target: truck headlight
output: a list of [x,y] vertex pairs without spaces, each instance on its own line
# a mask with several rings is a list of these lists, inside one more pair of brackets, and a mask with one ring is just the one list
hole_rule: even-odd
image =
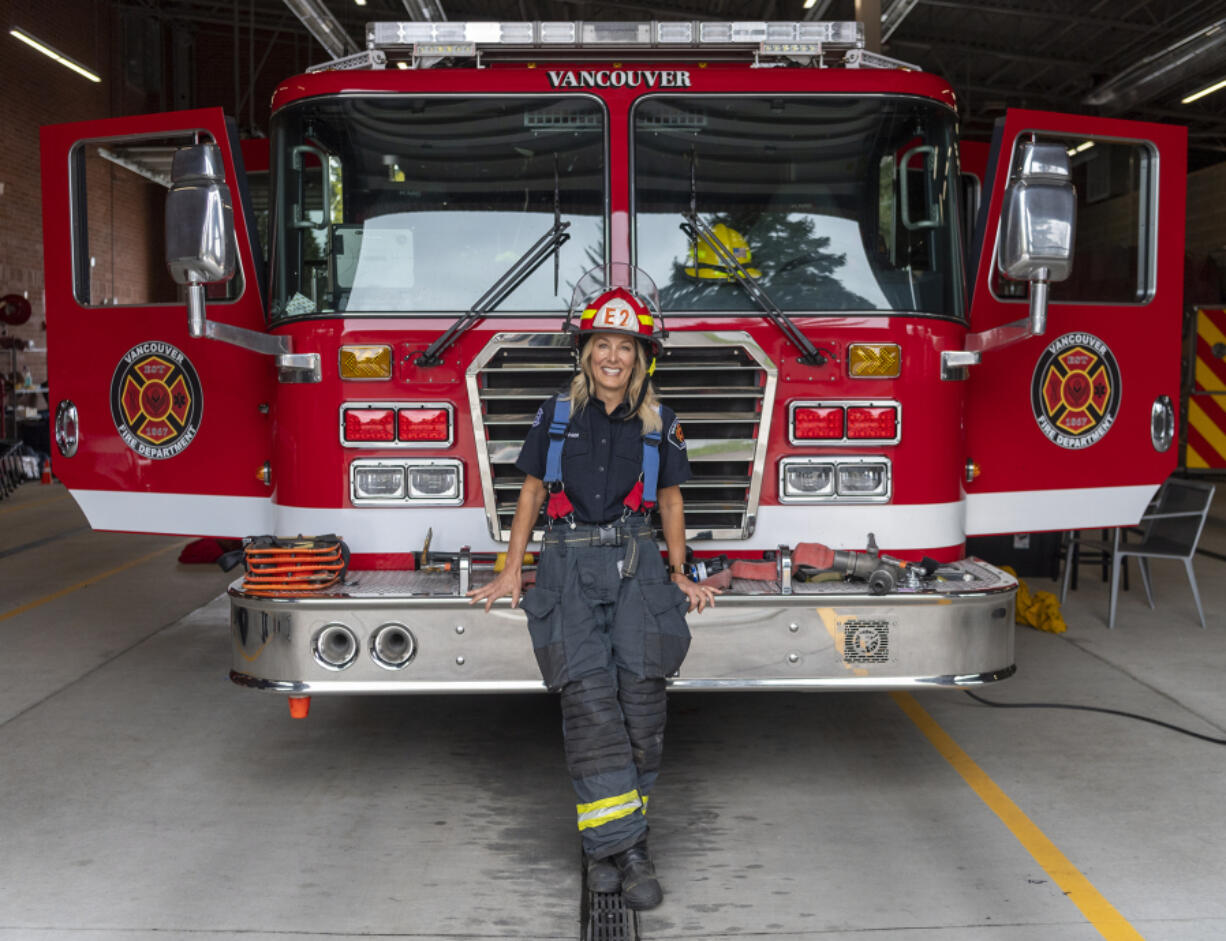
[[874,496],[886,493],[888,486],[888,474],[886,465],[882,463],[865,463],[861,464],[846,464],[838,466],[837,489],[840,495]]
[[455,464],[442,465],[408,466],[408,477],[409,499],[449,499],[459,498],[460,493],[460,479],[459,466]]
[[386,499],[393,498],[402,498],[405,494],[405,474],[403,466],[383,466],[376,465],[355,467],[353,478],[353,495],[355,499],[376,498]]
[[369,505],[388,506],[454,506],[463,503],[463,463],[456,459],[416,459],[384,457],[354,460],[349,469],[351,501],[357,506]]
[[830,464],[800,463],[786,465],[784,469],[783,490],[786,497],[810,497],[834,493],[834,467]]
[[778,500],[785,504],[885,503],[889,501],[891,490],[890,459],[865,456],[823,456],[819,457],[789,457],[780,461]]

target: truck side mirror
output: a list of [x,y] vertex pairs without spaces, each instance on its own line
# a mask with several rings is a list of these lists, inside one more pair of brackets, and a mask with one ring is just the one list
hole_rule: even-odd
[[205,336],[205,284],[228,281],[234,274],[234,227],[231,195],[225,179],[220,150],[213,144],[198,144],[178,150],[174,155],[171,174],[172,184],[165,206],[165,239],[167,268],[176,283],[187,286],[189,333],[192,337]]
[[1010,279],[1030,281],[1030,335],[1044,333],[1047,308],[1049,282],[1064,280],[1071,274],[1076,215],[1076,196],[1067,152],[1062,145],[1042,143],[1032,140],[1021,144],[1018,166],[1005,192],[998,256],[999,270]]

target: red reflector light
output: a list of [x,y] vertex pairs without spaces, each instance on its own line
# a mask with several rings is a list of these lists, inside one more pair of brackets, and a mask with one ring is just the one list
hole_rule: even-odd
[[841,439],[843,435],[843,409],[839,407],[798,407],[793,411],[794,435],[796,439]]
[[847,411],[848,439],[893,439],[896,435],[897,424],[895,407],[849,407]]
[[403,409],[399,411],[399,441],[430,441],[445,442],[449,440],[450,435],[448,410],[441,409]]
[[349,409],[344,412],[344,434],[347,441],[395,441],[395,421],[393,409]]

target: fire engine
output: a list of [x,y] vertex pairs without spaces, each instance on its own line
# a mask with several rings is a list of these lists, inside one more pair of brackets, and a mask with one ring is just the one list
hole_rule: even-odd
[[[661,398],[679,413],[694,475],[684,487],[688,541],[697,574],[737,560],[774,564],[770,580],[735,579],[713,610],[690,619],[695,639],[673,689],[874,689],[985,684],[1014,673],[1014,578],[965,552],[967,536],[1132,524],[1176,462],[1186,131],[1174,126],[1029,111],[1007,111],[988,144],[959,149],[957,103],[950,82],[866,50],[855,22],[372,22],[365,52],[292,77],[274,93],[266,174],[246,171],[235,125],[215,108],[47,127],[42,136],[50,386],[55,403],[56,470],[96,529],[237,537],[342,537],[350,553],[344,578],[271,598],[242,578],[229,587],[234,682],[288,695],[299,711],[312,694],[542,690],[521,614],[504,599],[487,614],[464,597],[499,566],[520,485],[513,462],[539,404],[573,374],[572,350],[561,326],[583,274],[632,266],[655,282],[668,337],[654,376]],[[814,571],[799,548],[816,542],[837,551],[835,572]]]

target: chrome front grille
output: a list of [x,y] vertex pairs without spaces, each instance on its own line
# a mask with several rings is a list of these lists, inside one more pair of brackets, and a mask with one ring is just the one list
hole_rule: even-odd
[[[759,498],[776,377],[775,367],[749,335],[741,332],[676,333],[671,334],[655,371],[655,384],[662,400],[677,413],[684,430],[693,478],[682,487],[686,508],[687,540],[746,538],[752,533]],[[478,450],[484,499],[494,538],[506,541],[523,477],[514,464],[539,404],[567,384],[572,373],[572,356],[567,335],[553,334],[497,334],[469,368],[467,377],[476,441],[487,446]]]

